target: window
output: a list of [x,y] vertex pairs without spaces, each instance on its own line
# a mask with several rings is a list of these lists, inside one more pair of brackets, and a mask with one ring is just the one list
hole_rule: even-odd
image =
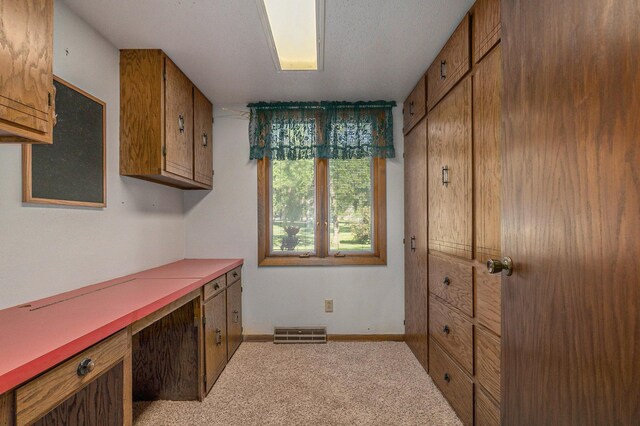
[[[293,108],[278,114],[252,109],[250,132],[252,136],[251,156],[258,160],[258,250],[260,266],[310,265],[386,265],[386,189],[385,156],[393,155],[393,146],[374,139],[386,132],[387,111],[369,108],[356,120],[351,113],[340,112],[341,120],[331,120],[325,109],[312,107],[302,110]],[[258,117],[264,123],[256,123]]]

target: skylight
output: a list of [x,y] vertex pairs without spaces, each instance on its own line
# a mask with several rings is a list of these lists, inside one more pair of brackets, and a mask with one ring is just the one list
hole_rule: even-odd
[[277,69],[284,71],[314,71],[322,69],[324,20],[324,0],[257,0],[262,22],[269,42],[273,59]]

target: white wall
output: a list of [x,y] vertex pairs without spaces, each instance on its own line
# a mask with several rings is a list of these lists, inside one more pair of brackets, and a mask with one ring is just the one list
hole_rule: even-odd
[[0,308],[14,305],[172,261],[184,257],[184,235],[183,196],[180,190],[119,176],[119,51],[83,22],[61,2],[56,0],[54,27],[54,73],[107,103],[107,209],[96,209],[24,205],[21,201],[21,145],[0,145]]
[[[257,169],[255,161],[249,161],[247,120],[218,117],[229,114],[216,109],[213,138],[214,142],[214,189],[209,193],[185,193],[186,227],[186,257],[241,257],[245,259],[243,274],[243,323],[246,334],[271,334],[274,326],[305,325],[327,325],[330,334],[404,334],[404,278],[402,238],[403,230],[403,146],[401,110],[398,106],[394,110],[396,159],[387,161],[387,210],[388,266],[324,267],[257,267]],[[334,299],[334,313],[324,313],[324,299]]]

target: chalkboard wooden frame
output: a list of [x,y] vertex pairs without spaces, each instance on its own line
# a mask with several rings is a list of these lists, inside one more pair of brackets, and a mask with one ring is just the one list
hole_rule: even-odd
[[[107,191],[106,184],[106,103],[90,94],[58,77],[54,75],[53,80],[76,92],[101,106],[102,110],[102,199],[100,202],[90,201],[70,200],[51,198],[33,196],[33,148],[31,144],[23,144],[22,151],[23,194],[23,202],[28,203],[92,207],[101,208],[106,207],[106,195]],[[54,130],[54,138],[53,145],[49,145],[50,149],[55,149],[56,143]]]

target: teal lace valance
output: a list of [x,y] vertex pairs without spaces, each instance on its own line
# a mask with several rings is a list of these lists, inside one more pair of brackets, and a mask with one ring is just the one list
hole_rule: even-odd
[[392,109],[397,103],[384,101],[350,103],[346,102],[313,102],[299,103],[285,102],[249,104],[250,112],[249,138],[250,142],[250,159],[265,158],[283,160],[319,158],[331,158],[344,159],[373,157],[388,158],[396,157],[393,142],[393,124]]

